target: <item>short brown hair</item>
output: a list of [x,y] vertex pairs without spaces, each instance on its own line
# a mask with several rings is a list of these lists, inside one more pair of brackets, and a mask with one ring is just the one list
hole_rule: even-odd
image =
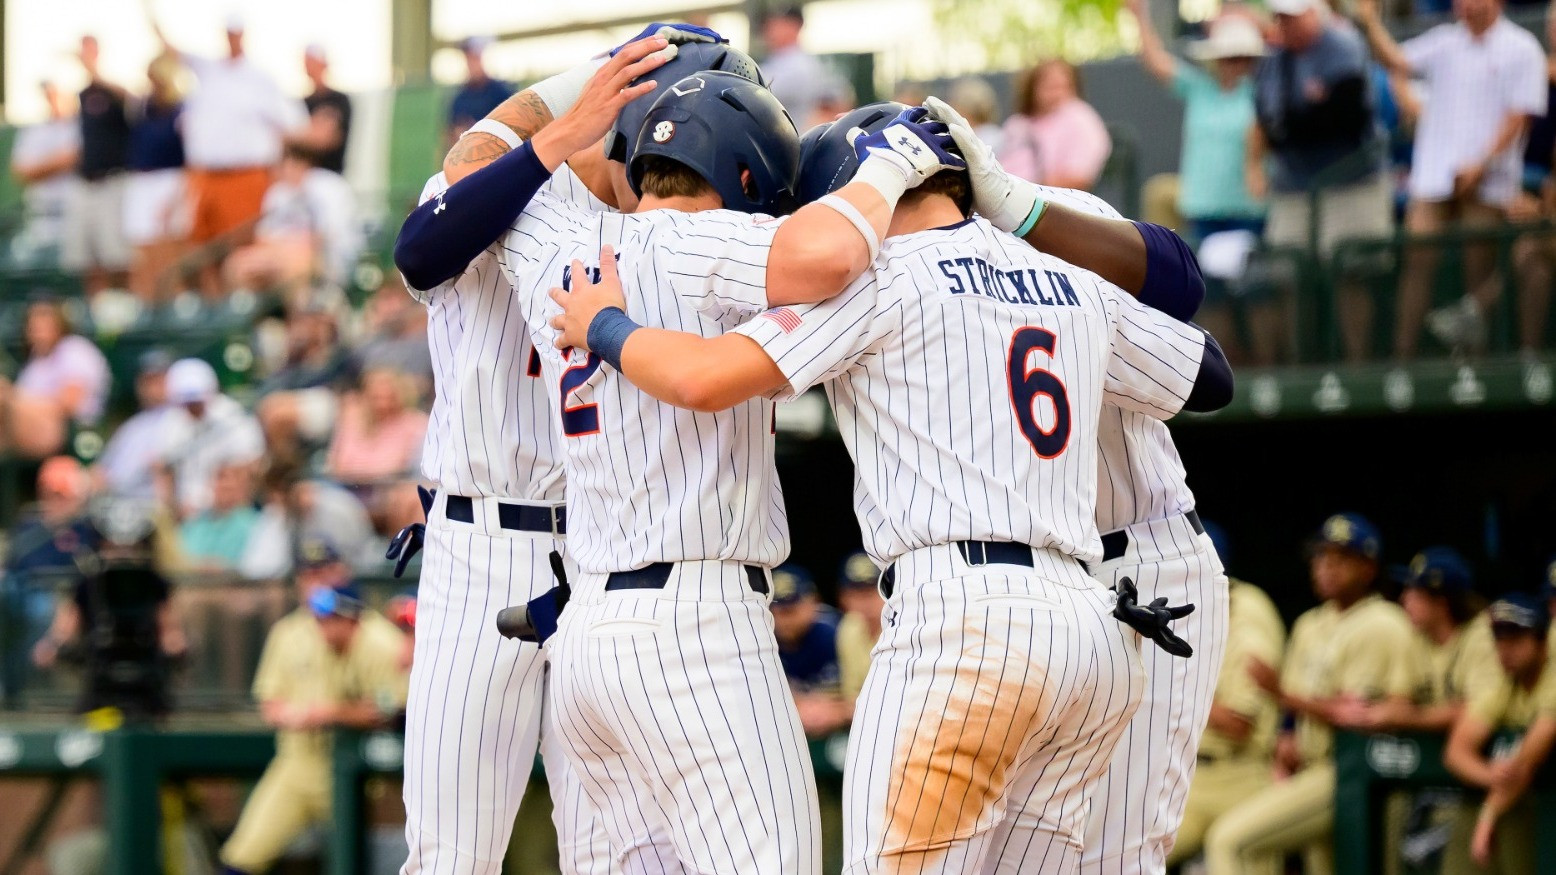
[[942,170],[929,178],[915,188],[908,190],[902,198],[902,202],[910,204],[932,195],[942,195],[951,199],[964,217],[969,216],[972,209],[972,192],[969,175],[966,170]]
[[1040,61],[1030,68],[1022,71],[1017,76],[1014,85],[1014,96],[1015,112],[1020,115],[1031,116],[1035,114],[1034,92],[1037,81],[1051,68],[1061,68],[1068,71],[1075,85],[1076,96],[1084,98],[1082,81],[1079,70],[1067,61],[1059,58],[1052,58]]
[[657,155],[646,155],[641,158],[640,183],[639,188],[643,196],[651,195],[662,198],[681,197],[696,197],[715,192],[712,185],[698,173],[682,163]]

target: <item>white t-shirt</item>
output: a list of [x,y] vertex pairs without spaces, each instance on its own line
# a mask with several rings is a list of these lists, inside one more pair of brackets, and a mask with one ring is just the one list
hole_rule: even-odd
[[197,76],[200,84],[187,99],[181,120],[187,165],[204,169],[234,169],[276,165],[281,156],[284,136],[302,130],[308,119],[303,103],[282,93],[274,81],[245,57],[214,59],[185,55],[181,57]]

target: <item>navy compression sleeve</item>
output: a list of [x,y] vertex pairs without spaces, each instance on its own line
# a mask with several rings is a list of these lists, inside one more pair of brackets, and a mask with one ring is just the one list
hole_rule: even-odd
[[1195,255],[1186,242],[1177,233],[1159,225],[1136,221],[1133,223],[1143,238],[1146,248],[1146,279],[1137,296],[1138,301],[1186,323],[1193,317],[1205,297],[1205,282]]
[[1189,396],[1183,406],[1183,410],[1194,412],[1209,412],[1222,409],[1230,403],[1233,397],[1234,385],[1232,370],[1215,338],[1209,333],[1200,328],[1205,337],[1205,346],[1200,368]]
[[506,232],[551,174],[535,154],[530,142],[526,142],[448,188],[445,192],[420,205],[408,216],[397,237],[394,252],[394,262],[412,288],[425,291],[461,274],[471,261]]

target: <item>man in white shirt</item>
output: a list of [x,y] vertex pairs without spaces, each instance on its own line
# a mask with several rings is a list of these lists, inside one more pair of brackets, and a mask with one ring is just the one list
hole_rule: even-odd
[[[1469,228],[1500,225],[1521,186],[1522,153],[1531,117],[1545,114],[1547,98],[1545,58],[1537,37],[1502,16],[1502,0],[1455,0],[1455,22],[1439,25],[1399,45],[1381,23],[1376,0],[1359,0],[1358,14],[1362,29],[1378,60],[1393,73],[1422,78],[1430,95],[1416,127],[1406,223],[1411,234],[1436,234],[1455,221]],[[1489,245],[1465,247],[1467,294],[1459,304],[1432,315],[1432,331],[1450,346],[1475,348],[1484,345],[1484,313],[1499,293],[1493,278],[1495,248]],[[1394,353],[1398,360],[1413,358],[1428,305],[1441,247],[1433,245],[1410,250],[1400,282]]]
[[181,519],[208,509],[212,500],[212,480],[220,465],[238,462],[257,462],[264,453],[264,438],[257,421],[233,399],[220,393],[214,369],[201,359],[186,358],[173,363],[167,374],[167,396],[172,408],[164,420],[159,478],[159,494]]
[[81,149],[80,127],[75,118],[67,114],[64,95],[52,82],[44,81],[41,86],[49,111],[48,120],[23,128],[17,135],[11,152],[11,173],[23,185],[26,222],[23,234],[27,249],[40,255],[52,252],[61,242],[66,207],[78,182],[75,172]]
[[[196,74],[200,86],[187,98],[181,122],[187,164],[192,216],[190,236],[194,243],[206,243],[257,218],[286,137],[302,134],[309,119],[301,101],[284,95],[271,77],[251,62],[243,52],[244,24],[234,16],[227,21],[228,58],[212,59],[180,53],[181,60]],[[217,274],[212,269],[201,282],[208,295],[218,292]],[[155,29],[164,46],[171,48],[159,28]]]

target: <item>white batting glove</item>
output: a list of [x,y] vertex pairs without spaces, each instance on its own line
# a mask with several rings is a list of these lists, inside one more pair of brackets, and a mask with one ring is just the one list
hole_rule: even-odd
[[888,127],[875,133],[858,136],[852,142],[861,164],[853,179],[873,185],[892,203],[907,189],[915,187],[941,170],[964,168],[964,161],[951,150],[953,144],[943,123],[926,121],[927,112],[920,107],[903,111]]
[[1000,165],[992,148],[978,137],[969,122],[947,103],[936,97],[929,97],[924,104],[932,118],[944,123],[967,163],[976,210],[993,225],[1007,232],[1023,232],[1029,229],[1046,206],[1035,185],[1008,172]]

